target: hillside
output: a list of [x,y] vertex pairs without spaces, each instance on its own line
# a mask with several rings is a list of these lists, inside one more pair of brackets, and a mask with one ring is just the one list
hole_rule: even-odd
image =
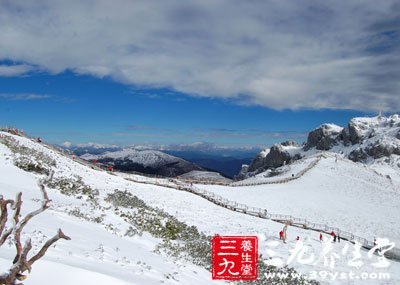
[[[24,199],[24,212],[36,208],[39,203],[38,179],[44,176],[38,172],[53,169],[54,179],[47,186],[52,202],[51,208],[36,218],[25,231],[24,236],[33,236],[34,242],[39,242],[51,235],[60,226],[73,240],[59,242],[34,268],[25,284],[37,285],[50,284],[47,275],[43,275],[45,268],[72,274],[67,278],[57,278],[57,284],[65,285],[75,283],[73,274],[77,274],[87,284],[102,284],[107,281],[116,284],[219,284],[210,280],[210,273],[206,270],[210,252],[209,236],[216,234],[224,235],[231,234],[258,235],[260,239],[260,249],[264,257],[270,242],[279,242],[277,234],[282,228],[282,224],[231,211],[190,193],[155,185],[168,180],[148,178],[136,175],[115,173],[115,175],[88,167],[43,145],[22,137],[1,133],[4,137],[0,141],[0,192],[7,197],[14,197],[18,191],[22,191]],[[392,240],[398,240],[398,210],[395,206],[398,200],[397,190],[388,187],[390,182],[379,176],[371,176],[373,171],[348,161],[341,162],[338,168],[333,157],[325,159],[301,178],[290,183],[249,187],[221,187],[208,185],[198,186],[220,193],[226,198],[234,199],[253,207],[259,205],[277,213],[296,214],[309,219],[328,223],[370,238],[384,234]],[[322,245],[318,239],[319,233],[303,229],[290,227],[288,231],[288,244],[282,244],[274,250],[279,258],[288,259],[296,242],[294,237],[299,236],[312,253],[320,254]],[[363,281],[333,281],[321,280],[322,284],[397,284],[400,280],[400,263],[392,262],[390,268],[379,270],[391,273],[391,279],[379,283],[375,280]],[[13,258],[14,247],[4,245],[0,253],[0,264],[5,264]],[[297,271],[305,274],[311,270],[326,270],[322,263],[311,267],[296,262],[291,264]],[[351,258],[350,254],[336,261],[336,269],[348,272],[347,263]],[[371,262],[363,251],[362,260],[367,264],[354,272],[372,271]],[[331,245],[340,252],[345,242]],[[37,165],[26,169],[36,169],[32,172],[21,170],[27,165]],[[138,178],[147,184],[131,181]],[[179,230],[171,232],[171,225]],[[335,179],[344,175],[345,179]],[[50,276],[58,276],[52,272]]]
[[217,172],[199,171],[193,171],[189,172],[179,176],[178,178],[181,179],[188,181],[195,182],[202,182],[207,183],[218,182],[225,183],[229,183],[232,181],[229,179],[224,177],[218,173]]
[[[234,201],[257,207],[266,207],[272,213],[282,213],[299,217],[305,217],[317,223],[337,225],[344,229],[350,230],[355,234],[363,236],[371,240],[378,236],[388,237],[400,245],[400,230],[398,218],[400,214],[399,204],[400,198],[400,185],[388,178],[361,164],[353,162],[347,159],[336,159],[334,155],[327,154],[327,158],[323,158],[309,171],[299,179],[281,184],[261,184],[273,181],[278,181],[290,178],[292,174],[296,174],[317,158],[315,156],[300,160],[279,169],[281,174],[271,177],[266,177],[261,174],[236,183],[239,187],[199,185],[200,188],[206,189]],[[253,186],[239,186],[252,184],[260,184]]]

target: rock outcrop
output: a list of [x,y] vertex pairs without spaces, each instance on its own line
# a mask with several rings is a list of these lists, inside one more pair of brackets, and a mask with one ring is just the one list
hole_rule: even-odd
[[301,157],[297,155],[299,150],[300,150],[300,146],[295,142],[291,141],[287,141],[280,144],[273,145],[270,149],[267,149],[259,153],[256,157],[252,162],[248,168],[248,172],[252,172],[269,169],[276,168],[288,163]]
[[306,143],[303,149],[306,151],[314,147],[318,150],[327,150],[331,149],[335,144],[336,146],[341,138],[343,128],[333,124],[324,124],[319,127],[308,134],[308,138]]
[[340,154],[356,162],[368,163],[377,159],[394,155],[400,156],[400,115],[394,115],[387,117],[380,115],[372,118],[364,117],[351,119],[345,129],[341,127],[333,124],[323,124],[309,133],[305,144],[301,148],[297,143],[289,141],[274,145],[270,148],[264,150],[255,157],[248,169],[246,174],[241,173],[241,177],[250,176],[268,170],[273,170],[300,158],[314,153],[317,151],[332,151]]

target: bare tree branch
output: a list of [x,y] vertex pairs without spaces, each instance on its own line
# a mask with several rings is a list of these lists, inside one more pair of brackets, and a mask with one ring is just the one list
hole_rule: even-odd
[[[14,227],[16,227],[19,223],[19,218],[21,210],[22,204],[22,192],[21,192],[17,194],[16,203],[14,203],[14,213],[13,217],[14,223]],[[15,255],[14,263],[17,261],[22,251],[22,246],[20,240],[20,235],[16,236],[15,234],[15,244],[17,252],[16,257]]]
[[27,256],[32,247],[31,241],[32,240],[28,239],[25,244],[21,253],[21,254],[18,259],[17,262],[15,262],[11,268],[10,268],[8,276],[6,281],[9,282],[15,281],[17,274],[20,274],[22,268],[28,264],[26,264]]
[[1,235],[6,225],[8,218],[8,211],[7,207],[10,203],[11,205],[15,202],[12,200],[7,200],[3,199],[3,196],[0,196],[0,208],[1,212],[0,219],[0,235]]
[[[40,180],[39,187],[43,196],[42,204],[40,208],[27,214],[21,221],[20,216],[22,204],[22,193],[18,193],[16,200],[4,200],[2,196],[0,196],[0,208],[1,212],[0,219],[0,246],[4,244],[8,237],[13,234],[14,241],[16,249],[16,255],[12,265],[8,272],[0,275],[0,284],[9,285],[16,285],[18,281],[16,280],[22,280],[27,277],[22,274],[26,271],[30,272],[33,264],[34,263],[45,255],[48,249],[56,242],[60,239],[70,240],[71,238],[67,236],[59,229],[57,234],[47,241],[37,253],[28,260],[28,254],[32,248],[32,244],[30,238],[26,241],[24,246],[22,246],[21,239],[21,234],[23,229],[32,218],[49,208],[49,204],[50,200],[47,193],[44,185],[45,181],[51,179],[53,175],[52,171],[46,180]],[[8,211],[7,206],[12,204],[14,226],[4,232],[8,219]]]
[[71,240],[71,238],[67,236],[63,233],[61,229],[59,229],[57,234],[46,242],[41,249],[36,255],[29,259],[28,264],[30,266],[32,266],[34,262],[35,262],[39,259],[44,256],[49,247],[60,239]]

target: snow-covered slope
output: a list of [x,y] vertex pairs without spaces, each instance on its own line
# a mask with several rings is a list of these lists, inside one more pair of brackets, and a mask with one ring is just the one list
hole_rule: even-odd
[[[165,251],[157,252],[156,247],[163,244],[163,239],[151,233],[154,229],[145,230],[140,234],[128,229],[134,225],[120,214],[134,215],[135,209],[116,207],[106,199],[116,191],[129,193],[146,203],[146,210],[143,215],[156,209],[164,222],[155,225],[162,228],[165,220],[172,221],[170,215],[189,226],[195,226],[204,235],[253,234],[259,235],[261,254],[268,259],[267,249],[271,249],[267,242],[279,242],[277,233],[283,228],[281,224],[231,211],[213,204],[193,194],[163,187],[129,181],[119,176],[86,167],[41,145],[21,137],[11,136],[20,144],[31,150],[35,150],[55,161],[56,165],[50,167],[55,171],[54,178],[56,182],[66,178],[76,182],[80,176],[83,184],[93,190],[94,199],[86,195],[87,188],[72,195],[57,183],[47,189],[53,204],[51,208],[34,219],[24,232],[24,238],[31,235],[36,245],[55,233],[60,226],[73,240],[59,242],[55,248],[51,248],[46,256],[35,265],[25,284],[29,285],[58,284],[63,285],[76,284],[73,274],[84,284],[102,284],[106,281],[115,284],[220,284],[210,280],[210,272],[182,256],[174,258]],[[311,220],[323,221],[370,238],[385,232],[391,239],[398,240],[399,222],[392,216],[398,216],[398,210],[394,206],[398,200],[396,189],[389,188],[390,182],[379,176],[373,176],[369,169],[362,170],[359,165],[347,161],[343,162],[343,171],[336,167],[334,157],[324,160],[315,168],[300,179],[288,184],[251,187],[232,187],[200,186],[250,205],[259,205],[279,213],[300,215]],[[9,148],[0,143],[0,193],[6,197],[14,197],[17,192],[23,191],[23,214],[38,207],[40,195],[36,181],[44,176],[33,172],[26,172],[15,166],[13,161],[14,155]],[[318,239],[319,233],[302,229],[289,227],[287,244],[280,243],[274,250],[277,256],[287,261],[296,243],[295,237],[299,236],[311,253],[318,256],[323,248]],[[322,280],[326,284],[398,284],[400,280],[400,263],[392,262],[390,268],[377,270],[391,273],[391,279],[382,281],[372,280],[338,280],[334,281]],[[4,245],[0,250],[0,264],[2,268],[13,259],[14,247]],[[303,273],[318,270],[328,270],[323,264],[308,265],[295,262],[289,265]],[[364,251],[361,258],[365,263],[364,267],[351,269],[356,273],[378,271],[370,266],[371,262]],[[347,272],[350,270],[347,264],[352,258],[350,254],[336,260],[336,270]],[[332,244],[333,249],[340,252],[346,243]],[[52,275],[44,274],[47,266]],[[140,178],[151,181],[156,179]],[[60,269],[60,274],[53,272]],[[65,274],[72,275],[63,278]]]
[[216,172],[204,171],[198,171],[194,170],[179,176],[178,178],[186,180],[196,181],[203,182],[214,182],[229,183],[232,181],[229,179],[224,177],[220,174]]
[[[312,169],[299,179],[281,184],[273,184],[254,186],[233,187],[211,186],[198,186],[235,201],[257,207],[266,207],[271,213],[286,214],[306,218],[318,223],[335,225],[343,229],[365,237],[371,240],[378,236],[390,238],[400,245],[400,223],[399,219],[400,213],[400,185],[383,176],[366,166],[346,159],[336,159],[334,155],[327,155],[327,158],[323,158]],[[238,182],[239,183],[254,182],[254,180],[261,180],[261,182],[278,181],[290,176],[291,173],[296,173],[308,165],[314,158],[308,158],[297,161],[289,166],[285,166],[288,170],[277,176],[266,178],[261,175]]]
[[[181,284],[207,284],[209,280],[209,274],[205,269],[183,261],[175,260],[163,254],[159,254],[154,251],[161,240],[147,233],[142,235],[126,236],[127,231],[131,225],[123,219],[101,199],[105,197],[116,189],[130,189],[138,187],[118,177],[110,175],[105,172],[96,171],[77,163],[25,138],[15,137],[21,144],[41,152],[56,160],[55,178],[73,178],[77,175],[83,178],[84,183],[99,191],[100,206],[96,207],[86,199],[61,194],[59,190],[49,189],[49,195],[52,200],[51,208],[35,218],[25,231],[24,239],[31,236],[35,245],[34,250],[61,227],[72,239],[71,241],[61,241],[57,243],[56,247],[49,250],[42,265],[34,266],[32,273],[24,284],[44,285],[49,284],[71,285],[80,283],[96,285],[103,284],[108,280],[112,284]],[[41,195],[38,186],[38,179],[43,176],[24,171],[13,165],[12,152],[0,142],[0,193],[8,198],[14,198],[17,192],[23,192],[23,214],[39,207]],[[2,246],[0,251],[1,269],[5,270],[10,264],[15,255],[14,246]],[[59,272],[50,272],[44,275],[46,265]],[[148,191],[150,187],[139,185],[143,191]],[[110,208],[106,211],[102,206]],[[62,277],[66,274],[72,276]],[[81,280],[77,283],[73,281]]]

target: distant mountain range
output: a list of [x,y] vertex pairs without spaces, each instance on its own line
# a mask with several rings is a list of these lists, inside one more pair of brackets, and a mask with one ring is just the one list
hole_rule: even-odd
[[[96,159],[100,163],[112,165],[117,169],[124,171],[131,171],[173,177],[192,171],[212,171],[217,172],[228,178],[242,179],[269,170],[275,169],[299,159],[323,151],[333,152],[340,156],[348,158],[353,161],[369,164],[383,164],[389,167],[390,171],[400,171],[400,115],[394,115],[387,117],[381,115],[372,118],[364,117],[351,119],[346,127],[341,127],[334,124],[323,124],[309,133],[306,141],[301,145],[292,141],[288,141],[277,144],[259,151],[259,148],[236,148],[222,147],[211,144],[203,143],[169,146],[158,146],[156,150],[154,146],[136,146],[125,148],[113,145],[104,145],[91,143],[82,145],[64,145],[64,147],[88,160]],[[268,173],[274,174],[274,170]]]
[[86,160],[91,160],[95,159],[100,163],[107,165],[113,165],[115,169],[126,171],[133,171],[148,174],[154,174],[172,177],[194,170],[217,172],[228,178],[232,178],[240,172],[242,164],[249,164],[251,160],[259,150],[259,148],[233,148],[217,146],[213,144],[203,143],[188,144],[184,145],[160,146],[144,146],[140,145],[124,148],[119,146],[91,143],[74,145],[67,142],[61,146]]
[[90,143],[80,144],[75,145],[69,142],[65,142],[59,146],[70,151],[79,156],[86,154],[101,154],[107,152],[119,151],[122,150],[122,147],[114,145],[99,144],[91,142]]

